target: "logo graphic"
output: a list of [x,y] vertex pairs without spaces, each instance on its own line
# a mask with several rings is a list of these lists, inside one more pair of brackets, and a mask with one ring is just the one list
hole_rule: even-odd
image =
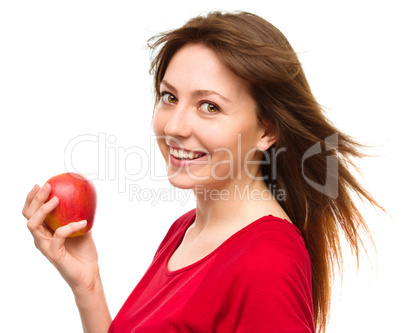
[[[324,151],[321,146],[321,142],[317,142],[304,153],[302,160],[302,173],[303,177],[308,184],[316,190],[334,199],[338,198],[338,159],[336,153],[332,155],[326,157],[326,164],[327,164],[325,185],[320,184],[310,179],[305,175],[305,171],[304,166],[307,159],[315,155],[320,154]],[[338,133],[336,133],[326,138],[325,139],[325,151],[327,152],[338,148]]]

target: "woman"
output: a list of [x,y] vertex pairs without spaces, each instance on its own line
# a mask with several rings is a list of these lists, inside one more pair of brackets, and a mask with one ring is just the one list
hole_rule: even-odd
[[258,16],[243,12],[228,14],[215,12],[203,17],[196,17],[179,29],[159,35],[150,41],[150,46],[156,53],[151,68],[155,81],[156,103],[153,125],[160,149],[165,159],[170,182],[180,188],[193,190],[196,198],[196,208],[177,219],[158,248],[151,265],[112,323],[100,278],[95,247],[91,234],[67,240],[68,235],[84,227],[86,222],[72,223],[52,233],[43,224],[44,217],[58,205],[58,199],[45,203],[50,191],[49,185],[37,186],[29,193],[23,211],[37,246],[56,267],[73,290],[85,332],[304,332],[325,331],[329,311],[332,275],[335,263],[341,263],[339,239],[341,229],[357,255],[361,242],[357,227],[368,234],[366,225],[351,199],[350,189],[377,206],[375,201],[359,184],[348,170],[350,158],[361,157],[360,145],[338,130],[326,119],[311,92],[297,57],[285,37],[273,26]]

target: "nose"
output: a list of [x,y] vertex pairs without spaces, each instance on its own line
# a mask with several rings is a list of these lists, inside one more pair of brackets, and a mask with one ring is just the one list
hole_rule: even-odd
[[177,105],[173,111],[169,115],[164,129],[165,135],[176,138],[185,138],[190,136],[192,132],[192,124],[191,109],[183,105]]

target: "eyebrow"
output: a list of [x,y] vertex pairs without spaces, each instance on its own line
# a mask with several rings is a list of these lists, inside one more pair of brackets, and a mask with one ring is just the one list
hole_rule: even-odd
[[[191,93],[193,97],[201,97],[211,95],[216,95],[220,97],[224,100],[228,102],[231,102],[228,98],[215,91],[211,90],[196,90]],[[162,79],[161,84],[164,84],[168,89],[172,90],[173,93],[177,94],[177,89],[172,85],[165,80],[163,80]]]

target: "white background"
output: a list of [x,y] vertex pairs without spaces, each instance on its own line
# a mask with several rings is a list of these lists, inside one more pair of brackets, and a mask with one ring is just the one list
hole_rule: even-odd
[[[149,1],[136,4],[132,1],[16,1],[1,1],[0,8],[0,127],[1,143],[0,202],[1,206],[0,277],[1,330],[7,332],[81,332],[81,325],[72,294],[57,272],[34,246],[21,211],[27,193],[35,183],[41,185],[50,177],[65,171],[65,152],[73,138],[99,138],[98,142],[87,141],[75,146],[70,159],[81,173],[99,172],[99,179],[94,181],[98,194],[98,209],[93,233],[98,249],[103,280],[111,313],[115,315],[148,266],[158,245],[171,223],[195,204],[191,197],[185,202],[180,200],[181,191],[170,189],[168,182],[151,179],[164,174],[164,165],[158,151],[153,157],[151,120],[152,108],[151,78],[148,74],[149,53],[146,47],[146,40],[158,32],[178,27],[191,17],[209,10],[246,10],[260,15],[278,27],[286,36],[299,54],[312,89],[318,101],[327,108],[328,115],[341,130],[376,148],[369,152],[382,156],[362,160],[360,164],[363,174],[362,181],[388,211],[389,215],[378,213],[369,207],[359,204],[377,243],[377,262],[372,256],[372,267],[364,259],[358,273],[353,259],[345,246],[345,272],[342,290],[336,283],[333,298],[333,310],[328,332],[402,332],[400,320],[402,291],[401,278],[402,235],[400,205],[400,133],[402,57],[400,38],[402,30],[397,1],[338,1],[330,3],[322,1],[203,0],[199,2]],[[155,204],[145,196],[160,189],[170,190],[170,197]],[[148,170],[142,179],[132,180],[124,178],[139,171],[139,164]],[[130,185],[141,188],[142,197],[130,197]],[[151,157],[151,162],[140,158],[141,151]]]

